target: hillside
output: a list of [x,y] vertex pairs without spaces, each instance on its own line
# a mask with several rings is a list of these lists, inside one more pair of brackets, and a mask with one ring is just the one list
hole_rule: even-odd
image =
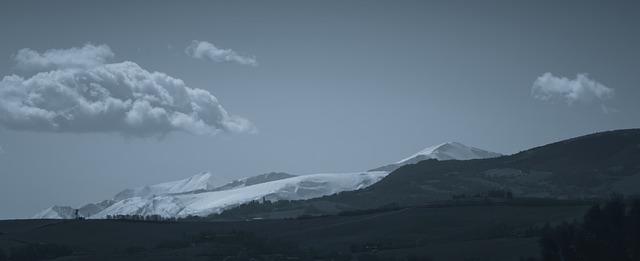
[[365,189],[324,198],[326,200],[371,208],[373,201],[377,205],[393,202],[409,205],[456,198],[463,200],[476,196],[485,197],[493,191],[508,191],[515,197],[569,199],[600,198],[614,192],[630,195],[640,193],[640,129],[632,129],[598,133],[575,138],[534,148],[511,155],[485,159],[463,160],[446,160],[442,161],[431,159],[403,166],[390,174],[379,182]]

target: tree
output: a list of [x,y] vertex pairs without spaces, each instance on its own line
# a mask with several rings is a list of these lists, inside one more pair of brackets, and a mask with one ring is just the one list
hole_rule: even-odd
[[542,259],[546,261],[561,261],[560,257],[558,253],[559,251],[553,237],[553,229],[548,221],[543,227],[541,232],[541,236],[538,242],[540,246]]
[[580,223],[576,222],[570,224],[565,222],[552,229],[548,223],[543,227],[539,242],[542,260],[600,260],[623,261],[640,259],[640,199],[634,200],[630,206],[626,205],[624,198],[620,195],[612,195],[603,206],[595,205],[588,210]]
[[629,239],[629,243],[630,253],[633,258],[640,259],[640,199],[635,199],[631,204],[630,210],[627,215],[627,221],[629,224],[629,232],[631,235]]

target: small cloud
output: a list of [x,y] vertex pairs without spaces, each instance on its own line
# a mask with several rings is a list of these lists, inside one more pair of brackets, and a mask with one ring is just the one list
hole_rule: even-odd
[[603,113],[608,114],[614,113],[618,112],[618,110],[614,108],[611,108],[603,104],[601,104],[601,108],[603,112]]
[[0,155],[3,154],[5,154],[6,153],[2,146],[0,146]]
[[[181,80],[160,72],[149,72],[130,60],[121,63],[98,64],[88,67],[60,68],[45,72],[41,72],[26,78],[16,75],[5,76],[0,82],[0,125],[10,129],[49,132],[108,132],[137,137],[160,136],[173,131],[180,131],[200,135],[213,135],[219,132],[252,132],[256,130],[249,121],[240,117],[229,115],[214,96],[206,90],[189,87]],[[77,58],[77,53],[68,50],[55,50],[57,64],[69,64],[61,62],[72,58],[57,57],[61,52]],[[106,57],[97,51],[98,57]],[[85,56],[87,62],[93,60]],[[94,61],[102,59],[96,57]],[[84,48],[71,48],[79,50]]]
[[41,71],[54,69],[75,68],[87,68],[105,64],[108,59],[112,58],[114,54],[107,45],[93,45],[88,43],[81,47],[75,47],[67,49],[53,49],[40,53],[31,49],[25,48],[18,51],[17,54],[13,55],[13,59],[17,62],[17,68],[24,70]]
[[615,90],[593,80],[588,78],[588,74],[583,73],[577,74],[576,79],[571,79],[564,77],[557,77],[548,72],[537,78],[534,82],[531,91],[531,95],[536,99],[549,102],[562,101],[570,105],[577,103],[585,104],[600,103],[601,107],[605,113],[613,112],[615,109],[605,106],[604,102],[612,101],[615,96]]
[[258,66],[258,64],[255,57],[243,56],[238,54],[231,49],[220,49],[210,43],[206,41],[200,41],[194,40],[185,50],[186,54],[194,58],[213,61],[214,62],[227,62],[240,64],[245,65]]

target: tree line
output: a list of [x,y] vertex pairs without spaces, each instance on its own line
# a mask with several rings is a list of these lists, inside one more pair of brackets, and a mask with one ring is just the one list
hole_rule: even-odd
[[108,220],[134,221],[158,222],[176,222],[179,220],[175,217],[164,217],[160,215],[156,214],[150,215],[142,215],[136,214],[130,215],[132,214],[127,214],[125,215],[107,215],[106,218]]
[[564,222],[554,227],[547,223],[542,229],[539,241],[542,259],[546,261],[600,260],[623,261],[640,260],[640,199],[625,200],[622,195],[613,195],[602,205],[598,204],[591,207],[580,221]]

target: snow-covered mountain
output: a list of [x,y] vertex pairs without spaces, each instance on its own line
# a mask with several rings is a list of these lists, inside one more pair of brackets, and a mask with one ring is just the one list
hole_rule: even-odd
[[[71,219],[76,218],[75,213],[75,209],[70,206],[53,206],[36,214],[31,218],[38,219]],[[110,200],[105,200],[98,203],[90,203],[85,205],[78,209],[78,215],[82,217],[90,217],[102,211],[113,204],[116,201]]]
[[402,166],[409,164],[414,164],[423,160],[431,159],[444,160],[464,160],[477,159],[490,158],[502,156],[502,154],[492,152],[469,146],[456,142],[449,142],[429,147],[395,163],[374,169],[377,171],[388,171],[390,172]]
[[[186,179],[131,189],[124,190],[116,194],[113,200],[107,200],[94,204],[87,204],[79,209],[79,214],[84,217],[95,218],[104,218],[108,215],[159,215],[167,217],[182,217],[190,215],[207,215],[254,200],[259,200],[265,198],[272,201],[309,199],[346,191],[355,190],[369,186],[379,181],[392,171],[404,165],[428,159],[449,160],[453,159],[462,160],[496,157],[500,154],[478,149],[454,142],[449,142],[427,148],[409,157],[392,164],[366,172],[346,173],[328,173],[297,176],[285,173],[269,173],[225,183],[218,177],[208,172],[201,173]],[[54,206],[37,214],[32,218],[74,218],[74,208],[66,206]]]
[[[233,181],[217,188],[204,190],[199,186],[183,186],[183,184],[195,184],[187,181],[203,180],[203,173],[184,180],[126,190],[117,194],[114,200],[104,201],[97,204],[88,204],[81,208],[79,212],[80,216],[91,218],[105,218],[109,215],[159,215],[167,217],[182,217],[190,215],[206,215],[219,212],[225,209],[251,201],[265,198],[272,201],[308,199],[350,190],[360,189],[376,183],[389,173],[384,171],[377,171],[373,172],[343,173],[328,173],[297,176],[284,173],[269,173]],[[37,214],[32,218],[66,219],[75,218],[74,208],[67,206],[54,206]],[[166,186],[172,184],[177,186]],[[138,194],[132,196],[134,192]]]
[[223,186],[213,189],[217,191],[235,189],[244,187],[263,183],[273,181],[290,178],[297,176],[291,174],[279,172],[271,172],[247,178],[232,181],[228,183]]
[[212,190],[225,184],[225,182],[208,172],[204,172],[185,179],[162,183],[150,186],[146,186],[132,189],[126,189],[115,195],[114,200],[117,201],[134,197],[142,197],[189,192],[201,190]]
[[[200,191],[207,191],[215,189],[225,185],[225,181],[209,172],[203,172],[182,180],[161,183],[156,185],[146,186],[124,190],[116,194],[112,200],[107,200],[97,203],[89,203],[79,208],[78,214],[82,217],[92,217],[116,203],[120,202],[129,198],[149,198],[158,195],[167,195],[183,193],[194,193]],[[64,219],[75,218],[75,209],[70,206],[53,206],[38,213],[31,218],[40,219]]]
[[36,219],[72,219],[76,218],[75,215],[75,209],[70,206],[52,206],[38,213],[31,218]]
[[386,176],[389,172],[378,171],[376,172],[342,173],[331,173],[297,176],[233,189],[195,193],[188,193],[169,195],[160,195],[153,197],[133,197],[115,203],[108,208],[92,217],[97,218],[104,218],[108,215],[128,214],[147,215],[157,214],[163,216],[184,217],[190,215],[204,216],[220,212],[225,209],[254,200],[260,200],[264,198],[271,201],[308,199],[332,194],[343,191],[363,188],[373,184]]

